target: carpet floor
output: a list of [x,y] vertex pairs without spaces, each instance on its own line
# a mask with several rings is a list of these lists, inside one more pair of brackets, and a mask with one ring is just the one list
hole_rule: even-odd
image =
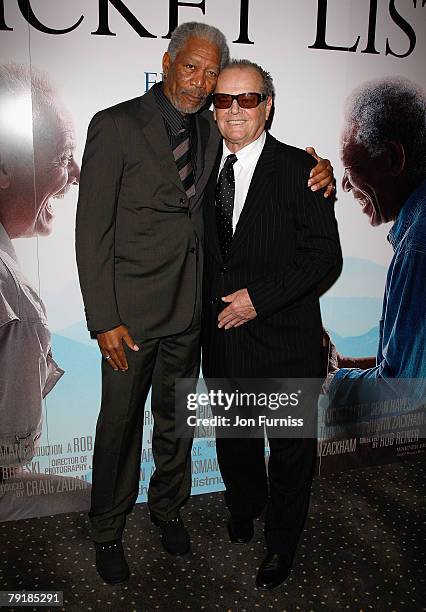
[[255,575],[265,553],[261,519],[257,520],[254,540],[246,545],[230,545],[226,529],[227,514],[222,495],[218,493],[192,497],[181,514],[192,536],[192,552],[184,558],[173,558],[163,551],[157,529],[150,522],[146,504],[137,505],[128,519],[124,540],[125,549],[132,573],[128,582],[115,587],[104,584],[96,572],[87,516],[83,513],[66,514],[0,524],[0,590],[63,590],[64,607],[48,608],[54,610],[76,611],[147,612],[205,611],[250,612],[259,610],[288,611],[364,611],[414,612],[425,610],[426,597],[424,581],[424,463],[417,461],[361,469],[315,479],[309,515],[291,575],[282,586],[271,592],[258,592],[254,586]]

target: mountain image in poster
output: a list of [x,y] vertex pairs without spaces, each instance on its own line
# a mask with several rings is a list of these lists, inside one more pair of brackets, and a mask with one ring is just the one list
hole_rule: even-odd
[[376,355],[379,337],[379,328],[376,326],[366,333],[359,336],[342,337],[331,330],[329,331],[337,350],[341,355],[353,357],[367,357]]

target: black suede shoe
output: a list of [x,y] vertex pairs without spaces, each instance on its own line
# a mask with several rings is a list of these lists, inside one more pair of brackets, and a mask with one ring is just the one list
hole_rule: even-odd
[[227,523],[229,538],[232,543],[244,544],[250,542],[252,538],[254,533],[253,520],[249,518],[240,518],[231,516]]
[[99,574],[104,581],[110,584],[116,584],[127,580],[129,576],[129,568],[125,558],[124,552],[121,540],[116,540],[104,543],[95,543],[96,555],[96,568]]
[[184,525],[180,515],[175,518],[168,521],[161,521],[154,518],[151,514],[151,519],[154,524],[160,528],[162,535],[162,544],[164,549],[170,554],[176,556],[187,554],[190,550],[190,537],[187,530]]
[[289,562],[287,555],[275,553],[268,553],[260,567],[256,579],[256,585],[258,589],[265,590],[271,590],[278,586],[286,580],[290,573],[291,569],[291,562]]

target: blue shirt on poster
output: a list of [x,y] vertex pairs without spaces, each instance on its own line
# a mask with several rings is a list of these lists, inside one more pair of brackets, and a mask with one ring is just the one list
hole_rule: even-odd
[[[388,239],[395,251],[388,270],[383,303],[382,316],[379,326],[379,341],[376,366],[365,370],[356,368],[342,368],[336,372],[329,390],[333,397],[338,393],[341,402],[342,382],[352,380],[381,379],[390,383],[389,379],[420,379],[416,385],[416,399],[425,400],[426,365],[426,179],[410,196],[399,213],[396,220],[389,233]],[[349,393],[351,385],[346,382],[344,386]]]

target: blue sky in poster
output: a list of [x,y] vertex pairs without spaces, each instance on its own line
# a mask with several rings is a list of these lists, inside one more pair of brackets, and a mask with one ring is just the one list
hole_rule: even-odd
[[[67,431],[73,431],[73,435],[85,435],[89,430],[94,432],[100,399],[100,361],[96,343],[89,337],[84,321],[81,320],[57,331],[53,334],[53,351],[56,360],[65,371],[65,375],[47,398],[49,413],[49,436],[50,440],[63,438]],[[385,282],[386,268],[367,260],[346,258],[342,276],[330,292],[322,298],[322,313],[325,327],[330,330],[338,350],[343,354],[353,356],[376,355],[378,332],[378,322],[381,314],[382,294]],[[66,309],[67,301],[62,298],[62,303]],[[53,302],[47,305],[54,308]]]
[[[96,342],[90,339],[85,322],[81,317],[82,307],[78,284],[75,282],[64,287],[63,291],[46,292],[44,296],[51,327],[54,331],[52,341],[55,359],[66,372],[46,400],[47,414],[43,437],[54,443],[66,443],[71,431],[73,438],[94,434],[100,402],[100,360]],[[342,275],[329,292],[322,297],[321,306],[324,325],[330,332],[338,350],[344,355],[353,356],[375,355],[378,341],[378,322],[381,315],[382,299],[386,276],[386,267],[366,259],[345,257]],[[203,475],[201,467],[194,468],[193,493],[221,490],[223,487],[218,469],[210,463],[208,472]],[[153,465],[149,454],[150,444],[150,428],[145,426],[143,447],[148,454],[141,466],[140,496],[137,501],[145,501],[147,488]],[[207,440],[195,441],[194,447],[196,453],[200,453],[199,461],[215,461],[215,448]],[[198,457],[193,457],[195,466]]]
[[[322,297],[321,302],[322,315],[324,326],[331,331],[338,348],[342,353],[354,356],[374,354],[377,345],[372,343],[377,336],[376,330],[381,314],[382,299],[386,277],[386,267],[365,259],[346,257],[342,273],[339,279],[329,292]],[[67,299],[60,293],[48,293],[44,298],[48,311],[50,325],[56,336],[69,339],[94,349],[96,344],[89,338],[84,320],[76,320],[76,313],[81,312],[79,305],[79,290],[76,283],[72,292],[68,289],[66,293]],[[68,325],[59,326],[59,320],[55,320],[54,313],[60,313],[61,321],[74,321]],[[366,341],[365,350],[361,350]],[[349,348],[352,352],[348,353]]]

